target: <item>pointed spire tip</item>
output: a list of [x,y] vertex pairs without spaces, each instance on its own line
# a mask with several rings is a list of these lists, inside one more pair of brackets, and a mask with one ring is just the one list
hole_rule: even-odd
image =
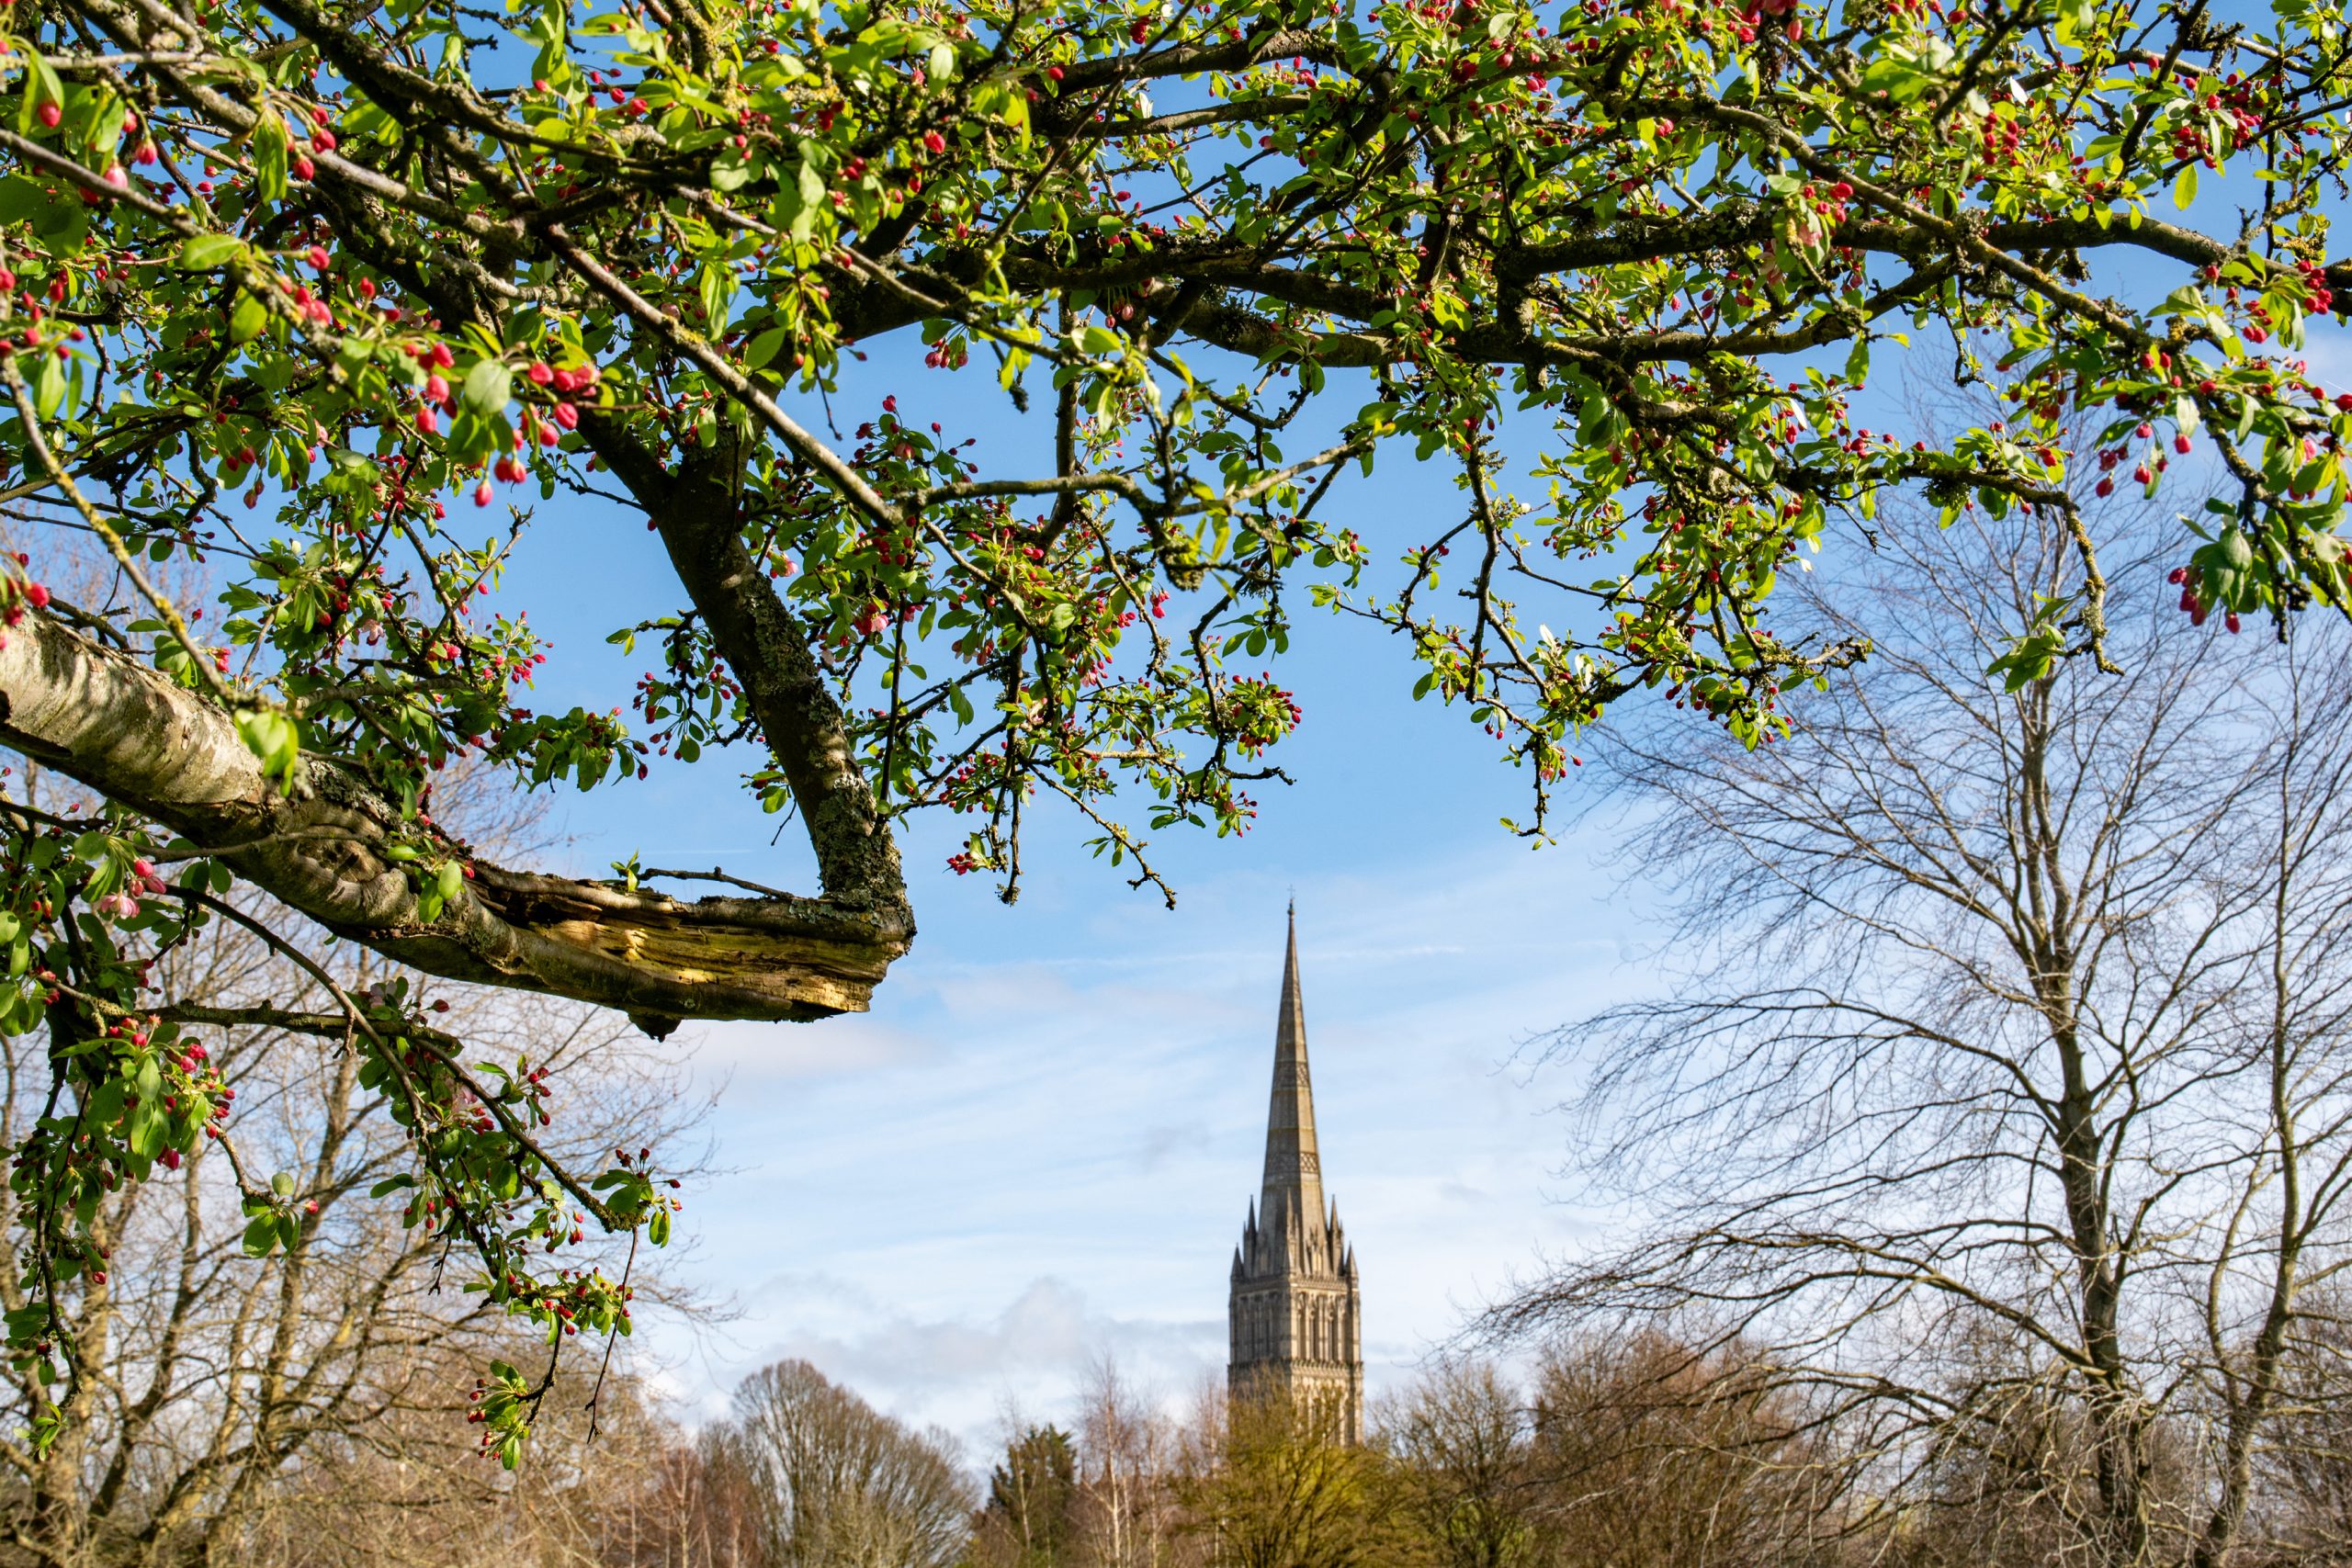
[[1302,1228],[1320,1219],[1322,1194],[1307,1061],[1306,1041],[1294,900],[1289,919],[1278,1015],[1261,1218],[1263,1224],[1290,1224],[1294,1207],[1304,1210],[1296,1217]]

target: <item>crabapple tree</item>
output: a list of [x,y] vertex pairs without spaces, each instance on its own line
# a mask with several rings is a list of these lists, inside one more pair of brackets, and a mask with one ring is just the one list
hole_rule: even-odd
[[[861,1007],[915,932],[892,825],[921,807],[969,819],[956,865],[1018,888],[1023,823],[1057,818],[1148,884],[1147,836],[1184,824],[1237,831],[1300,712],[1274,672],[1309,611],[1369,621],[1419,661],[1417,694],[1457,706],[1525,772],[1536,833],[1578,728],[1646,687],[1756,743],[1776,736],[1786,683],[1827,679],[1868,645],[1781,638],[1768,610],[1775,576],[1907,487],[1947,511],[2044,509],[2084,554],[2083,589],[2016,628],[2012,679],[2105,652],[2101,579],[2064,483],[2086,464],[2157,492],[2192,459],[2224,492],[2179,544],[2183,608],[2236,618],[2346,604],[2341,411],[2298,355],[2352,279],[2326,250],[2352,50],[2335,9],[2282,0],[2258,19],[2182,0],[736,0],[323,6],[317,0],[10,0],[0,7],[0,490],[19,552],[1,580],[0,740],[92,793],[72,820],[17,801],[0,836],[1,1029],[48,1032],[50,1107],[14,1152],[28,1305],[8,1319],[9,1348],[60,1377],[44,1303],[99,1264],[76,1215],[222,1124],[220,1086],[144,987],[153,955],[270,899],[414,971],[614,1006],[658,1033],[688,1018],[809,1019]],[[409,1201],[480,1258],[486,1289],[548,1330],[619,1321],[606,1284],[535,1275],[526,1258],[588,1224],[662,1239],[669,1211],[639,1161],[574,1172],[534,1141],[542,1085],[473,1065],[401,987],[346,996],[320,977],[320,999],[264,1021],[343,1038],[406,1119],[417,1160]],[[691,762],[730,742],[764,754],[749,787],[803,824],[819,887],[796,897],[730,874],[715,897],[678,897],[631,862],[598,881],[493,864],[433,819],[433,771],[460,753],[526,784],[627,789],[657,751]],[[533,706],[544,643],[492,590],[537,517],[593,491],[639,511],[672,567],[615,637],[649,656],[635,714]],[[1998,366],[2015,406],[1954,438],[1907,432],[1863,399],[1871,357],[1929,333]],[[1361,515],[1351,468],[1436,463],[1461,500],[1431,522]],[[1036,422],[1035,464],[978,447],[966,428],[985,399]],[[257,1176],[246,1188],[257,1250],[301,1222]],[[115,575],[85,603],[57,590],[65,560],[98,555]],[[530,1380],[512,1375],[492,1420],[519,1443]],[[872,401],[851,365],[871,353],[907,378]]]

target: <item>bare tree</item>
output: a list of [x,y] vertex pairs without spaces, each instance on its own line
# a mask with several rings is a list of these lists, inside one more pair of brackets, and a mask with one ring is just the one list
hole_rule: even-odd
[[737,1388],[732,1418],[712,1442],[717,1461],[736,1467],[752,1499],[763,1568],[951,1568],[966,1549],[974,1499],[957,1464],[953,1439],[941,1431],[916,1432],[880,1414],[852,1392],[830,1382],[806,1360],[786,1360],[754,1372]]
[[[436,1411],[390,1416],[394,1434],[336,1435],[315,1445],[256,1505],[233,1550],[220,1556],[244,1568],[761,1568],[746,1510],[713,1483],[695,1445],[662,1416],[636,1378],[616,1377],[598,1394],[597,1436],[587,1440],[586,1380],[577,1374],[561,1380],[548,1407],[551,1441],[537,1461],[511,1473],[481,1463]],[[453,1376],[469,1371],[464,1359],[445,1354],[443,1370]]]
[[1374,1438],[1399,1464],[1408,1508],[1450,1568],[1518,1568],[1542,1561],[1543,1541],[1535,1521],[1538,1504],[1533,1460],[1534,1413],[1525,1396],[1492,1362],[1448,1359],[1374,1411]]
[[1170,1422],[1145,1395],[1124,1382],[1114,1360],[1105,1354],[1091,1360],[1081,1390],[1078,1431],[1080,1459],[1078,1512],[1082,1561],[1100,1568],[1162,1568],[1174,1550],[1177,1520],[1170,1480],[1176,1437]]
[[1537,1372],[1526,1473],[1534,1498],[1527,1512],[1541,1532],[1544,1560],[1568,1568],[1692,1568],[1755,1564],[1786,1568],[1837,1560],[1842,1515],[1833,1478],[1823,1474],[1815,1438],[1792,1400],[1776,1389],[1772,1376],[1736,1339],[1702,1349],[1658,1333],[1639,1333],[1555,1347]]
[[[2163,562],[2125,563],[2109,613],[2124,676],[2066,659],[2039,678],[1987,679],[2008,639],[2083,587],[2062,525],[2021,509],[1939,530],[1903,518],[1885,529],[1871,592],[1883,637],[1857,679],[1796,704],[1797,733],[1763,749],[1669,747],[1625,734],[1610,760],[1644,816],[1624,868],[1670,904],[1687,970],[1675,996],[1617,1008],[1559,1033],[1552,1051],[1580,1065],[1578,1140],[1600,1190],[1645,1207],[1654,1223],[1631,1245],[1560,1271],[1489,1319],[1500,1330],[1704,1319],[1750,1340],[1774,1384],[1834,1427],[1890,1531],[1973,1473],[2010,1506],[2028,1496],[2052,1524],[2047,1555],[2115,1564],[2223,1562],[2247,1536],[2257,1464],[2279,1427],[2301,1294],[2343,1266],[2352,1061],[2352,865],[2329,841],[2352,798],[2352,729],[2342,718],[2352,660],[2333,627],[2261,657],[2157,604]],[[1838,637],[1849,623],[1815,597],[1799,631]]]
[[2278,1544],[2280,1555],[2305,1555],[2330,1562],[2352,1562],[2352,1292],[2340,1279],[2313,1290],[2298,1301],[2298,1321],[2289,1341],[2286,1385],[2278,1424],[2280,1430],[2258,1458],[2256,1502],[2268,1539]]
[[[352,1531],[316,1541],[280,1522],[324,1511],[356,1519],[374,1508],[445,1515],[492,1508],[513,1488],[485,1472],[467,1418],[469,1385],[487,1355],[545,1361],[548,1352],[478,1292],[443,1287],[449,1240],[395,1202],[370,1201],[370,1188],[409,1166],[408,1138],[379,1091],[366,1088],[348,1042],[293,1002],[310,984],[307,964],[357,994],[397,978],[373,953],[301,949],[262,924],[222,920],[203,939],[155,953],[148,976],[164,1014],[187,1026],[179,1050],[202,1051],[233,1089],[240,1112],[232,1134],[200,1143],[184,1163],[111,1186],[92,1205],[88,1227],[105,1262],[62,1293],[59,1331],[77,1370],[71,1407],[53,1444],[0,1440],[0,1561],[63,1568],[271,1560],[272,1540],[300,1545],[308,1562]],[[580,1066],[593,1094],[562,1109],[542,1135],[554,1154],[673,1143],[693,1117],[675,1097],[668,1053],[585,1010],[448,987],[443,997],[476,1047],[541,1070]],[[43,1111],[51,1080],[46,1035],[0,1036],[0,1143],[14,1146]],[[274,1179],[290,1198],[300,1224],[267,1258],[248,1256],[245,1192]],[[34,1361],[6,1367],[0,1428],[18,1435],[36,1422],[44,1391]],[[490,841],[515,842],[536,831],[536,813],[512,797],[475,803],[470,822]],[[0,1278],[0,1307],[17,1312],[27,1296],[13,1270]],[[14,1224],[20,1194],[0,1190],[0,1222]],[[594,1376],[565,1385],[578,1401],[595,1397]],[[452,778],[451,810],[465,814],[463,781]],[[25,798],[40,798],[45,781],[27,778]]]

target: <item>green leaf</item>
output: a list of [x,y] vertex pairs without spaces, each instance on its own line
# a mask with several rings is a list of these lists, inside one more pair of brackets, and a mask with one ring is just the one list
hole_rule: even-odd
[[503,412],[511,400],[513,371],[503,360],[485,358],[475,365],[465,378],[460,398],[466,408],[483,419],[493,417]]
[[245,1227],[242,1238],[242,1248],[246,1256],[254,1258],[268,1257],[275,1249],[277,1242],[277,1215],[273,1213],[264,1213],[252,1219]]
[[729,307],[736,289],[736,281],[730,268],[712,262],[701,267],[697,281],[697,293],[704,310],[703,327],[707,334],[715,337],[724,333],[729,316]]
[[237,728],[247,746],[261,761],[265,775],[279,779],[289,792],[300,758],[300,731],[294,721],[283,714],[268,710],[247,709],[237,714]]
[[232,344],[242,344],[258,337],[267,324],[267,310],[262,301],[252,294],[240,291],[230,317],[230,336]]
[[745,363],[748,368],[759,369],[775,358],[789,336],[788,328],[774,327],[761,333],[752,339],[745,354]]
[[2193,204],[2198,192],[2198,165],[2194,162],[2184,164],[2175,182],[2173,198],[2177,209],[2186,210]]
[[126,1143],[130,1151],[141,1158],[151,1160],[162,1151],[165,1139],[168,1120],[154,1102],[143,1102],[132,1116]]
[[66,378],[61,362],[54,354],[44,352],[40,355],[34,377],[34,391],[37,412],[43,419],[52,418],[62,405],[67,389]]
[[178,254],[177,264],[183,270],[195,271],[209,270],[244,254],[244,243],[231,234],[206,233],[191,237],[184,243]]
[[250,144],[260,194],[266,200],[275,203],[283,199],[288,188],[288,136],[284,120],[272,111],[264,115],[255,126]]
[[91,209],[77,199],[67,198],[50,201],[33,220],[36,235],[42,246],[51,256],[63,259],[76,255],[82,249],[89,230]]

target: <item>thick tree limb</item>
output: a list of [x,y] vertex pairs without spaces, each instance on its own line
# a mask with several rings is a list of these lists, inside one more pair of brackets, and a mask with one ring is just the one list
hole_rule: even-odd
[[858,909],[829,899],[711,897],[685,903],[660,893],[474,863],[471,882],[432,922],[424,921],[408,874],[386,852],[413,833],[388,805],[345,771],[306,756],[288,793],[266,777],[228,713],[155,672],[35,613],[10,631],[0,652],[0,740],[197,841],[249,881],[335,932],[420,970],[458,980],[530,989],[621,1009],[658,1033],[683,1018],[802,1020],[859,1010],[913,934],[902,907]]

